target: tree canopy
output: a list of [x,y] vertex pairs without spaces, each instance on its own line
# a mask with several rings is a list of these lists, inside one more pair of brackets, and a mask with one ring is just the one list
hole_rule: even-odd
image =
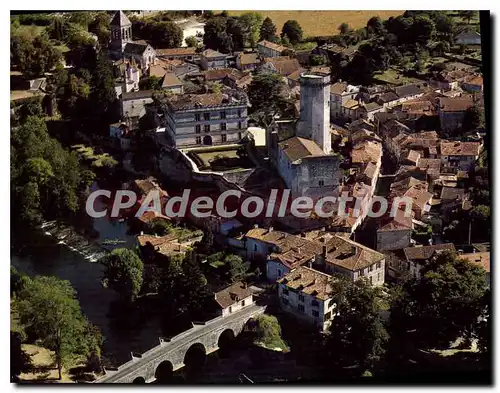
[[119,248],[112,251],[101,259],[101,263],[105,265],[106,269],[103,280],[103,285],[111,288],[115,290],[125,299],[132,301],[137,297],[141,289],[143,281],[143,263],[139,256],[132,250],[123,248]]
[[82,357],[87,357],[94,353],[100,353],[101,338],[98,332],[86,319],[82,313],[74,290],[69,282],[53,277],[38,276],[32,279],[25,280],[22,288],[18,293],[13,306],[18,313],[20,321],[28,333],[41,340],[43,346],[55,352],[60,378],[62,365],[73,365]]
[[260,28],[260,40],[265,40],[273,42],[275,42],[278,40],[276,26],[270,17],[266,17],[263,21],[263,22]]
[[297,21],[295,20],[287,20],[283,26],[281,35],[282,39],[285,36],[289,39],[290,43],[294,45],[302,40],[303,36],[303,32],[301,27]]

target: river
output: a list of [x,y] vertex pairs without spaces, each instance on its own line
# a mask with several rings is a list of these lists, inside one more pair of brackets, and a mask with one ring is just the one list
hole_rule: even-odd
[[[115,247],[133,247],[135,243],[135,236],[127,233],[127,223],[103,217],[98,219],[93,219],[93,228],[99,231],[99,237],[90,242],[70,228],[66,227],[57,227],[56,223],[47,223],[43,225],[43,230],[29,237],[31,241],[24,249],[22,254],[11,255],[11,262],[18,270],[31,276],[36,275],[54,276],[69,281],[76,291],[83,312],[90,321],[99,327],[105,339],[103,350],[103,358],[106,364],[120,364],[129,360],[131,351],[143,352],[156,345],[161,334],[160,322],[154,319],[150,319],[139,325],[126,330],[109,314],[118,298],[117,294],[112,290],[103,287],[101,283],[105,267],[96,261],[107,251]],[[106,245],[104,240],[119,239],[125,242],[114,245]],[[92,187],[93,191],[99,187],[95,184]],[[96,210],[104,207],[97,204]]]

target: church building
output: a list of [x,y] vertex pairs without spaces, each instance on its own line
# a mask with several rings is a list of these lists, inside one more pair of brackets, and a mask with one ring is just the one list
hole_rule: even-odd
[[126,15],[122,11],[118,11],[114,16],[110,23],[111,37],[109,48],[113,56],[117,59],[122,59],[138,66],[142,70],[144,71],[148,69],[150,65],[153,65],[156,57],[156,52],[153,47],[143,40],[135,41],[132,38],[132,24]]
[[280,141],[279,132],[276,126],[271,127],[268,137],[269,157],[287,186],[291,191],[292,197],[307,196],[318,198],[325,196],[337,196],[343,173],[339,166],[342,161],[342,157],[331,150],[330,117],[330,75],[317,72],[305,72],[300,75],[300,118],[295,125],[295,135]]

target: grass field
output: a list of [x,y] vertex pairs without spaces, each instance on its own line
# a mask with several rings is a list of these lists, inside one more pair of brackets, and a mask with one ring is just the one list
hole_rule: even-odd
[[421,80],[416,78],[407,77],[402,75],[396,70],[391,68],[379,74],[375,73],[373,80],[393,85],[400,85],[412,83],[421,82]]
[[[273,21],[277,28],[279,34],[284,24],[288,20],[296,20],[302,27],[305,36],[312,36],[331,35],[338,34],[338,27],[345,22],[352,28],[360,28],[366,26],[367,21],[373,16],[378,16],[384,20],[392,16],[397,16],[404,13],[404,11],[381,11],[377,10],[369,11],[308,11],[291,11],[287,10],[281,11],[271,11],[266,10],[262,11],[257,11],[265,17],[270,17]],[[228,11],[229,15],[239,15],[247,11]]]

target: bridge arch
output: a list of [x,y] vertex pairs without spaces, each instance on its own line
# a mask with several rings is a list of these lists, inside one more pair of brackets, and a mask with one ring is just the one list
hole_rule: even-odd
[[146,382],[144,377],[139,376],[134,379],[132,383],[135,384],[145,384]]
[[188,374],[192,373],[196,374],[202,371],[206,363],[207,359],[207,352],[206,347],[202,343],[196,342],[191,345],[186,352],[184,356],[184,363],[185,369]]
[[173,374],[173,364],[169,360],[165,360],[158,364],[156,368],[155,373],[155,378],[158,383],[167,383],[171,381]]
[[232,328],[227,328],[220,333],[218,340],[217,345],[219,349],[219,356],[223,358],[228,357],[230,354],[232,349],[234,349],[234,343],[236,339],[235,333]]

